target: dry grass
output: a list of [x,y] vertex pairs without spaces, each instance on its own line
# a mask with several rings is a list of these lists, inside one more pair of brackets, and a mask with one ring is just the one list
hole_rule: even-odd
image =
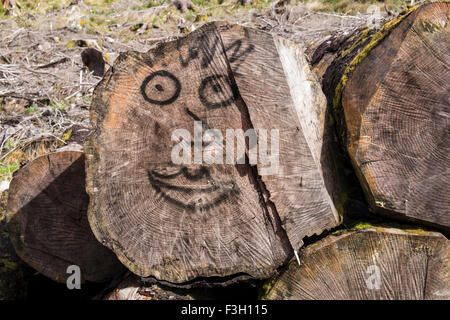
[[370,7],[377,6],[382,14],[387,10],[393,14],[395,14],[401,11],[411,5],[427,2],[439,1],[437,0],[428,1],[426,0],[386,0],[382,1],[374,0],[304,0],[301,2],[305,3],[310,10],[314,11],[352,15],[359,15],[370,12]]
[[3,29],[0,33],[2,37],[0,51],[0,181],[10,180],[12,172],[18,168],[19,164],[32,159],[51,150],[59,140],[63,132],[74,123],[88,123],[88,111],[92,90],[100,79],[91,75],[87,70],[83,70],[79,56],[82,48],[67,48],[63,40],[51,32],[46,34],[39,31],[25,28],[19,28],[14,30]]

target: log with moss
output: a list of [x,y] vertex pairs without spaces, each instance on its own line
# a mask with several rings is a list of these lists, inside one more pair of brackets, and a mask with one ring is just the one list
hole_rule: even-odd
[[327,237],[307,247],[302,252],[299,257],[299,262],[293,260],[280,276],[265,284],[263,298],[274,300],[311,300],[375,300],[388,299],[395,300],[450,299],[450,241],[439,233],[413,229],[407,230],[377,227],[361,224],[353,230],[345,231]]
[[[122,262],[135,274],[175,284],[183,284],[201,279],[267,278],[288,261],[302,244],[302,239],[338,225],[341,219],[334,206],[334,185],[324,142],[325,98],[315,77],[310,71],[302,47],[282,38],[261,31],[223,23],[211,23],[176,41],[161,43],[146,53],[131,52],[121,55],[95,91],[91,109],[91,117],[95,130],[85,146],[87,165],[87,189],[90,196],[89,219],[94,233],[99,240],[114,251]],[[235,136],[226,137],[227,128],[249,133],[249,144],[235,144]],[[265,137],[268,141],[267,148],[253,139]],[[271,157],[264,160],[260,156],[266,151]]]
[[74,127],[67,132],[68,141],[67,145],[50,154],[37,158],[19,169],[14,175],[10,185],[7,207],[7,218],[10,237],[18,256],[38,272],[56,281],[64,283],[73,272],[68,267],[74,265],[80,268],[81,283],[88,281],[100,282],[108,280],[121,271],[123,267],[112,252],[97,241],[92,232],[88,222],[87,211],[89,199],[85,189],[85,172],[84,157],[81,144],[87,130],[81,127]]
[[344,37],[331,37],[309,51],[313,70],[321,78],[323,89],[333,113],[328,121],[336,122],[339,134],[366,194],[367,199],[373,211],[390,217],[404,219],[437,227],[445,231],[450,230],[450,198],[447,193],[450,188],[450,178],[448,166],[450,162],[450,142],[448,118],[450,111],[450,74],[449,70],[450,52],[450,3],[427,4],[410,8],[377,30],[363,28]]

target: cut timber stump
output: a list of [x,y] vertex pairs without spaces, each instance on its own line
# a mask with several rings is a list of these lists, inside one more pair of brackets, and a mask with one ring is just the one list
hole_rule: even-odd
[[364,189],[369,203],[374,212],[436,226],[446,231],[450,230],[450,198],[448,194],[450,187],[450,137],[449,133],[450,97],[450,2],[428,4],[412,8],[386,24],[377,32],[365,28],[345,37],[328,39],[316,48],[312,54],[313,70],[321,77],[324,91],[335,112],[338,128],[353,165]]
[[[79,150],[80,145],[74,141],[56,152],[37,158],[18,170],[15,174],[10,185],[7,209],[7,216],[11,240],[17,253],[23,260],[40,273],[58,282],[66,282],[67,277],[71,275],[67,270],[69,266],[76,265],[80,267],[81,275],[81,282],[88,281],[102,282],[109,279],[122,270],[122,266],[113,253],[96,240],[90,228],[87,217],[87,211],[89,199],[85,191],[85,177],[84,154]],[[79,129],[77,133],[73,132],[73,137],[79,136]]]
[[347,231],[338,235],[331,235],[316,243],[307,247],[300,256],[300,267],[297,261],[292,261],[279,278],[266,284],[265,288],[267,292],[262,298],[273,300],[284,299],[289,300],[304,299],[337,300],[398,299],[402,300],[443,299],[450,299],[450,243],[444,236],[438,233],[419,230],[405,230],[386,228],[368,228],[356,231]]
[[[221,23],[207,24],[183,38],[161,44],[144,54],[133,52],[121,55],[95,91],[90,116],[96,129],[85,145],[87,169],[87,190],[90,196],[89,219],[94,233],[101,242],[113,250],[124,264],[135,274],[175,284],[185,283],[199,278],[238,277],[268,278],[293,256],[293,250],[300,247],[304,237],[338,225],[340,221],[325,183],[321,155],[326,102],[317,80],[311,72],[299,46],[286,40],[261,31]],[[226,139],[226,129],[254,129],[260,138],[267,132],[269,155],[273,140],[279,142],[279,148],[272,155],[280,161],[273,174],[267,171],[269,164],[249,164],[250,150],[239,158],[243,163],[227,164],[229,154],[216,139],[221,134],[235,155],[235,139]],[[172,150],[179,140],[172,141],[172,135],[176,129],[185,129],[192,140],[183,146],[203,147],[205,161],[176,164],[172,161]],[[214,129],[214,139],[194,142],[194,121],[201,121],[202,130]],[[223,164],[206,162],[218,155],[222,156]]]

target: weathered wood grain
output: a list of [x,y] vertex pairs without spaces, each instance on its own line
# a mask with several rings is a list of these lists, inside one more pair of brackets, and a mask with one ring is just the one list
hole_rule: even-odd
[[280,299],[295,300],[299,299],[342,300],[383,300],[387,299],[394,300],[450,299],[450,243],[444,236],[438,233],[419,230],[405,230],[376,227],[368,227],[362,230],[352,231],[346,231],[337,235],[331,235],[307,247],[300,256],[301,266],[294,260],[278,279],[266,285],[266,293],[262,298],[269,299]]
[[[85,189],[85,176],[84,155],[81,151],[62,150],[37,158],[18,170],[15,174],[10,186],[7,208],[7,216],[10,238],[19,257],[39,272],[56,281],[65,283],[68,276],[67,269],[70,265],[78,265],[81,270],[81,282],[88,281],[105,281],[121,271],[123,267],[112,252],[97,241],[90,228],[87,217],[87,210],[89,199]],[[76,144],[71,145],[76,149]]]
[[324,90],[330,104],[334,109],[342,139],[373,211],[390,216],[432,225],[448,231],[450,227],[450,199],[448,192],[450,185],[449,166],[450,146],[448,117],[450,112],[449,44],[450,40],[450,3],[432,3],[413,8],[388,23],[378,31],[363,29],[340,39],[328,39],[311,54],[314,71],[321,77]]
[[[337,225],[340,221],[324,182],[321,157],[325,99],[298,46],[263,32],[222,24],[208,24],[178,41],[163,43],[146,53],[122,54],[96,90],[90,115],[96,130],[85,145],[87,157],[87,190],[90,196],[89,219],[94,233],[101,242],[112,249],[131,271],[141,276],[179,284],[198,278],[241,276],[268,278],[293,255],[293,250],[301,246],[303,237]],[[176,165],[171,161],[172,131],[185,128],[193,136],[194,121],[203,121],[204,130],[213,128],[225,133],[227,129],[279,129],[279,171],[271,175],[263,175],[263,165],[248,165],[248,145],[244,164],[204,164]]]
[[331,198],[338,196],[338,186],[335,175],[328,171],[336,169],[328,153],[331,149],[329,143],[329,132],[325,133],[326,127],[326,99],[315,76],[311,71],[303,53],[303,47],[281,37],[269,35],[265,32],[249,28],[221,23],[220,32],[239,92],[245,102],[253,129],[278,129],[280,133],[279,153],[280,169],[278,173],[273,175],[262,175],[263,166],[256,166],[268,193],[268,201],[272,203],[292,246],[296,250],[301,247],[303,238],[336,226],[340,219]]

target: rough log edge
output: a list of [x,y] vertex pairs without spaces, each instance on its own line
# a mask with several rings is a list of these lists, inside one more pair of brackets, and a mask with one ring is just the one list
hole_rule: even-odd
[[[390,223],[386,225],[378,225],[367,222],[360,222],[350,228],[338,230],[324,238],[302,249],[300,258],[306,254],[311,254],[320,249],[347,237],[351,236],[356,233],[365,232],[383,233],[414,236],[419,237],[424,236],[441,238],[449,240],[446,235],[436,231],[423,229],[415,226],[404,226],[394,223]],[[288,271],[289,267],[290,263],[296,263],[298,262],[292,261],[284,267],[282,271],[273,277],[265,281],[261,287],[259,295],[259,300],[273,300],[269,296],[274,286],[284,273]]]

